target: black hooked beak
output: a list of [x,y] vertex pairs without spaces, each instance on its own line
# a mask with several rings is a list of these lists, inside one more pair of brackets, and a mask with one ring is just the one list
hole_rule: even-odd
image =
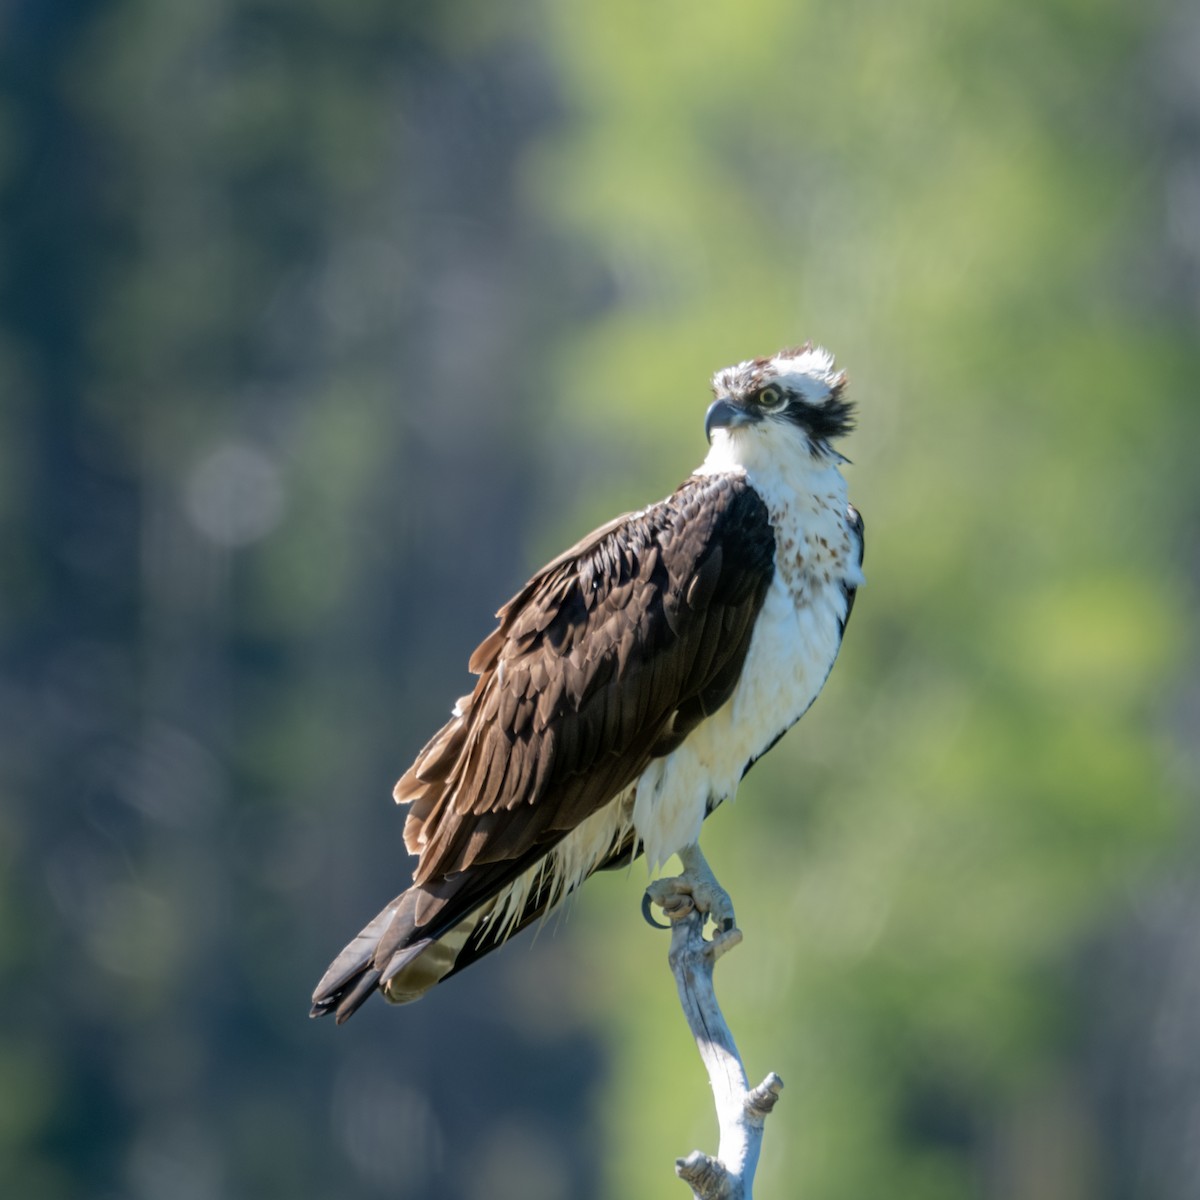
[[755,422],[760,418],[726,399],[718,399],[708,407],[705,423],[706,440],[711,444],[713,430],[719,428],[734,428]]

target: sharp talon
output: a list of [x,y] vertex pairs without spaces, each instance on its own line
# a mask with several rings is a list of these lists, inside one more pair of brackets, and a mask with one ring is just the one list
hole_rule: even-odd
[[642,909],[642,915],[647,924],[654,928],[666,930],[672,928],[669,923],[665,924],[659,923],[654,917],[652,911],[653,900],[648,890],[643,894]]

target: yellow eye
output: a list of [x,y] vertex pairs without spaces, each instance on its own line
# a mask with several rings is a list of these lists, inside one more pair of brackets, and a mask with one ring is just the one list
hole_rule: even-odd
[[775,410],[783,407],[784,400],[780,389],[771,385],[760,390],[757,396],[757,401],[764,409]]

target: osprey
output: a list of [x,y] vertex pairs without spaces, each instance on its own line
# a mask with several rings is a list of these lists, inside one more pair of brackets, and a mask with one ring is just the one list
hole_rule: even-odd
[[833,665],[862,575],[863,522],[848,500],[834,440],[852,428],[852,408],[831,354],[810,344],[717,371],[704,428],[711,448],[702,465],[666,499],[602,526],[540,570],[498,613],[499,624],[469,659],[478,681],[395,787],[395,800],[408,806],[404,844],[418,858],[411,886],[379,913],[336,958],[314,991],[312,1016],[332,1013],[342,1023],[377,989],[394,1002],[412,1002],[546,913],[595,871],[624,865],[643,852],[653,872],[678,854],[685,873],[651,886],[654,901],[683,897],[717,921],[717,939],[736,934],[731,906],[696,845],[704,818],[735,792],[742,775],[809,709]]

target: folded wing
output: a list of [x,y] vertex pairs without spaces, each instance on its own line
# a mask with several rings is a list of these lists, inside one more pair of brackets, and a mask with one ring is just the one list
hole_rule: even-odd
[[[410,806],[404,832],[406,847],[418,857],[412,888],[381,913],[338,958],[316,990],[314,1013],[340,1008],[353,992],[358,1003],[543,858],[562,838],[634,783],[651,759],[676,747],[699,722],[730,698],[773,572],[774,538],[765,504],[741,476],[693,476],[665,501],[602,527],[543,568],[498,614],[499,624],[469,660],[480,680],[395,787],[396,800]],[[476,930],[468,958],[477,958],[504,938],[482,939]],[[538,916],[539,891],[534,889],[518,927]],[[555,897],[548,890],[540,901],[542,911]]]

